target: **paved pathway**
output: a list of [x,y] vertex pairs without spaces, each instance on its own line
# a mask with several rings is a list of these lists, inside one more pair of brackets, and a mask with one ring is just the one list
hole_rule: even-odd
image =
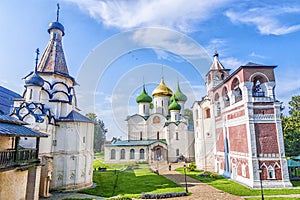
[[[197,200],[240,200],[244,198],[236,196],[224,192],[206,184],[194,179],[187,176],[186,179],[187,179],[188,191],[192,193],[192,195],[184,197],[176,198],[171,198],[167,200]],[[172,181],[185,188],[185,179],[184,174],[179,173],[174,170],[175,169],[179,167],[182,167],[184,165],[181,163],[175,163],[177,164],[172,164],[172,170],[170,171],[168,170],[168,166],[166,165],[162,165],[159,169],[159,173],[167,178]]]
[[68,198],[75,198],[82,199],[89,198],[95,200],[103,200],[106,198],[102,197],[96,196],[84,194],[78,193],[75,191],[73,192],[51,192],[52,196],[48,198],[40,198],[40,200],[62,200]]

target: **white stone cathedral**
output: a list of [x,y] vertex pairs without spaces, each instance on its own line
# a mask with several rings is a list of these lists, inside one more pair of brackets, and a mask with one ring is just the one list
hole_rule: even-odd
[[38,50],[37,53],[36,66],[34,71],[28,74],[25,78],[25,90],[22,98],[14,100],[14,108],[12,116],[28,123],[30,128],[49,135],[49,137],[40,139],[40,150],[39,155],[44,165],[42,166],[40,182],[40,196],[49,196],[49,190],[54,190],[77,189],[87,187],[92,185],[93,161],[93,143],[94,125],[92,121],[79,113],[75,91],[76,81],[69,74],[62,46],[62,38],[64,35],[64,28],[62,24],[56,21],[49,24],[49,29],[50,39],[42,56],[38,63]]
[[194,135],[192,126],[188,124],[188,120],[184,113],[184,105],[187,99],[187,97],[182,93],[178,83],[177,89],[174,94],[169,87],[167,87],[162,77],[161,83],[152,91],[152,98],[148,95],[144,85],[140,95],[136,99],[138,106],[139,113],[132,115],[127,118],[127,140],[122,140],[114,139],[110,144],[106,144],[105,149],[105,162],[127,162],[131,161],[140,162],[145,162],[150,163],[155,160],[160,161],[175,162],[179,160],[194,161]]

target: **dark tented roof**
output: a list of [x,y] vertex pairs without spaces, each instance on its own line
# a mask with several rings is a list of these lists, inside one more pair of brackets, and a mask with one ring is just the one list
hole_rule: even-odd
[[60,116],[59,121],[77,122],[81,122],[94,123],[93,121],[88,118],[84,116],[78,112],[74,110],[72,110],[68,115],[67,117],[61,117]]
[[4,114],[10,114],[11,108],[13,104],[13,99],[16,98],[22,98],[22,96],[12,91],[1,86],[0,87],[0,113],[2,112]]

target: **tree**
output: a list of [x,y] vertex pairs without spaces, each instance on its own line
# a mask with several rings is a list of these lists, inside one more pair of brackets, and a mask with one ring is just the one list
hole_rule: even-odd
[[94,121],[95,125],[94,130],[94,151],[101,152],[102,148],[103,147],[106,140],[106,134],[108,130],[105,127],[105,125],[103,121],[99,119],[97,119],[97,115],[94,113],[90,113],[86,114],[86,118],[87,117],[93,121]]
[[187,116],[188,116],[188,121],[190,125],[194,125],[193,118],[193,114],[192,110],[188,109],[185,109],[184,111],[184,115]]
[[290,102],[289,100],[289,116],[285,116],[281,115],[282,124],[284,139],[286,155],[289,156],[296,156],[300,155],[300,96],[294,96]]

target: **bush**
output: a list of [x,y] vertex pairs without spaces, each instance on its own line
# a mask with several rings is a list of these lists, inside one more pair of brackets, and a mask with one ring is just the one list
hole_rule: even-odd
[[189,165],[188,169],[190,170],[188,171],[195,171],[196,169],[196,163],[195,162],[191,162]]
[[153,193],[153,194],[142,193],[141,196],[142,199],[155,199],[170,198],[185,196],[189,195],[185,192],[177,192],[179,193],[174,192],[172,193],[167,193],[157,194]]

